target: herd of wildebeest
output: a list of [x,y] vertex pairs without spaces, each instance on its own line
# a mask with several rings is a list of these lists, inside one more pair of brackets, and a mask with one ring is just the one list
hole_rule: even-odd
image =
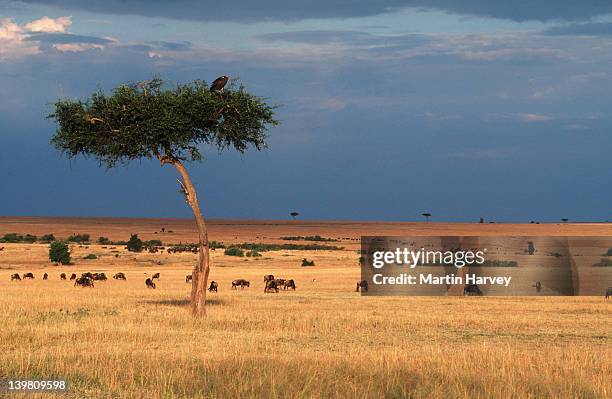
[[[278,293],[282,287],[283,290],[296,290],[296,285],[295,280],[291,279],[276,278],[272,273],[264,276],[263,280],[265,285],[264,289],[264,293]],[[94,281],[107,281],[108,279],[104,272],[97,273],[85,272],[78,277],[76,273],[72,273],[69,280],[74,280],[74,286],[89,287],[94,288]],[[469,284],[464,287],[464,295],[469,296],[476,295],[481,297],[482,293],[476,284]],[[231,289],[237,290],[239,286],[242,289],[250,287],[250,281],[243,279],[236,279],[231,282]],[[160,280],[160,273],[158,272],[145,279],[145,284],[147,288],[156,289],[155,280]],[[27,279],[35,279],[34,273],[28,272],[21,276],[17,273],[11,274],[11,281],[19,281]],[[368,284],[367,280],[362,280],[357,283],[355,291],[368,292]],[[218,292],[219,285],[216,281],[212,280],[208,289],[211,292]],[[126,276],[123,272],[119,272],[113,275],[113,279],[118,280],[127,280]],[[612,286],[606,289],[605,299],[612,297]],[[60,273],[60,280],[67,280],[67,273]],[[192,281],[192,275],[187,275],[184,282],[188,283]],[[49,276],[48,273],[43,273],[42,280],[48,280]],[[539,285],[539,282],[535,285]]]
[[[278,293],[281,288],[284,290],[296,290],[295,280],[289,279],[276,278],[270,274],[264,276],[264,283],[265,285],[264,292],[269,293],[273,292]],[[76,273],[72,273],[69,280],[74,281],[74,286],[89,287],[94,288],[94,281],[107,281],[108,279],[104,272],[97,273],[85,272],[78,277]],[[147,288],[156,289],[155,281],[160,279],[161,273],[158,272],[145,279],[145,284]],[[232,281],[231,288],[236,290],[239,286],[242,289],[250,287],[250,281],[243,279],[237,279]],[[27,279],[35,279],[34,273],[28,272],[22,275],[15,273],[11,275],[11,281],[19,281]],[[216,281],[212,280],[208,289],[211,292],[218,292],[219,285]],[[127,280],[126,274],[119,272],[111,276],[116,280]],[[60,280],[67,280],[68,278],[66,273],[60,273]],[[188,283],[192,281],[192,275],[187,275],[184,282]],[[50,279],[48,273],[44,273],[41,279],[46,280]]]

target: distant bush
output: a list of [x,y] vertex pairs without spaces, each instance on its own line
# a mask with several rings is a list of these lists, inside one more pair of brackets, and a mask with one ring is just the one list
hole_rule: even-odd
[[601,258],[600,262],[592,265],[595,267],[612,267],[612,260],[605,258]]
[[142,240],[140,239],[139,238],[137,234],[132,234],[129,241],[126,244],[127,250],[131,252],[141,252],[143,249],[143,245],[144,247]]
[[111,244],[111,241],[106,237],[100,236],[97,241],[99,244],[106,245]]
[[303,258],[302,261],[301,266],[304,267],[311,266],[315,266],[315,262],[313,261],[309,261],[305,258]]
[[235,246],[245,250],[255,250],[261,252],[269,251],[288,250],[342,250],[342,247],[333,246],[329,245],[313,244],[291,244],[287,243],[283,244],[250,243],[243,243],[235,245]]
[[154,240],[149,240],[145,242],[145,245],[150,247],[161,246],[163,245],[161,240],[153,239]]
[[609,248],[605,254],[602,256],[612,256],[612,248]]
[[[491,260],[485,260],[480,266],[485,267],[518,267],[518,263],[515,261],[492,260]],[[479,266],[479,265],[474,265],[471,266]]]
[[255,250],[250,250],[252,251],[248,251],[246,254],[247,257],[260,257],[262,256],[259,252]]
[[83,259],[88,260],[93,260],[99,258],[94,254],[88,254],[87,256],[83,257]]
[[35,235],[25,234],[27,235],[23,236],[23,242],[29,243],[33,243],[37,241],[37,237]]
[[339,240],[331,238],[326,238],[319,235],[314,235],[316,236],[292,236],[280,237],[280,239],[284,240],[297,241],[301,240],[308,241],[332,242],[338,242]]
[[49,243],[56,240],[53,234],[45,234],[39,238],[39,242],[45,243]]
[[69,249],[68,244],[64,241],[52,241],[49,247],[49,259],[53,262],[60,263],[63,265],[67,265],[71,263],[71,258]]
[[90,234],[76,234],[68,237],[67,241],[70,242],[82,243],[89,242],[90,240]]
[[23,236],[16,233],[6,233],[0,240],[1,242],[6,243],[17,243],[22,242],[23,238]]
[[215,241],[209,241],[209,248],[212,249],[224,249],[225,247],[225,245],[223,243]]
[[244,255],[244,253],[239,247],[234,246],[227,248],[224,252],[224,254],[228,256],[232,256],[243,257]]
[[6,233],[1,239],[0,237],[0,242],[3,243],[20,243],[24,242],[27,243],[31,243],[36,242],[37,238],[33,235],[28,234],[24,235],[26,236],[15,233]]

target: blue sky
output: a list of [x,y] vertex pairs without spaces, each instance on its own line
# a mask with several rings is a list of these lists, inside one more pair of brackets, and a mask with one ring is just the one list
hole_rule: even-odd
[[544,0],[528,6],[504,1],[345,1],[331,0],[289,4],[278,0],[217,2],[186,0],[171,2],[135,0],[79,1],[73,0],[0,1],[0,141],[1,215],[190,217],[190,213],[178,193],[173,171],[147,160],[109,171],[89,159],[65,160],[48,144],[55,127],[46,117],[57,97],[84,98],[99,87],[107,90],[123,82],[144,80],[156,74],[174,83],[199,79],[212,80],[223,73],[238,78],[253,92],[281,105],[277,114],[282,123],[270,131],[269,150],[240,155],[207,151],[206,161],[190,165],[207,217],[283,219],[294,209],[310,219],[419,220],[421,212],[432,212],[433,220],[474,221],[481,217],[497,221],[612,220],[611,148],[612,30],[612,3],[596,0],[580,1]]

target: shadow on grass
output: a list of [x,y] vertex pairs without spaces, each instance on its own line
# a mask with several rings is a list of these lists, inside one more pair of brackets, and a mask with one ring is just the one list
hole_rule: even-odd
[[[184,307],[189,306],[191,300],[187,299],[166,299],[162,300],[147,300],[139,302],[143,304],[154,305],[158,305],[171,306]],[[218,299],[206,299],[206,306],[220,306],[225,304],[225,301]]]

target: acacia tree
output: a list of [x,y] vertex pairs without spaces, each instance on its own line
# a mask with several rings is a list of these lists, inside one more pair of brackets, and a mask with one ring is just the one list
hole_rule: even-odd
[[121,85],[108,94],[100,90],[86,100],[59,99],[54,105],[54,112],[48,116],[57,122],[57,131],[50,141],[56,148],[70,158],[79,156],[92,157],[102,165],[111,168],[140,159],[158,159],[161,166],[172,165],[180,176],[178,180],[187,203],[192,209],[198,231],[199,247],[199,259],[192,272],[191,309],[194,316],[205,315],[206,287],[210,269],[209,244],[206,225],[202,214],[195,187],[185,167],[185,162],[202,160],[201,147],[208,146],[220,151],[232,148],[243,154],[249,148],[260,150],[266,147],[266,132],[269,127],[278,123],[274,118],[274,106],[268,105],[263,98],[252,95],[242,86],[231,85],[222,92],[210,90],[206,82],[198,80],[188,84],[166,87],[160,78],[141,83]]

